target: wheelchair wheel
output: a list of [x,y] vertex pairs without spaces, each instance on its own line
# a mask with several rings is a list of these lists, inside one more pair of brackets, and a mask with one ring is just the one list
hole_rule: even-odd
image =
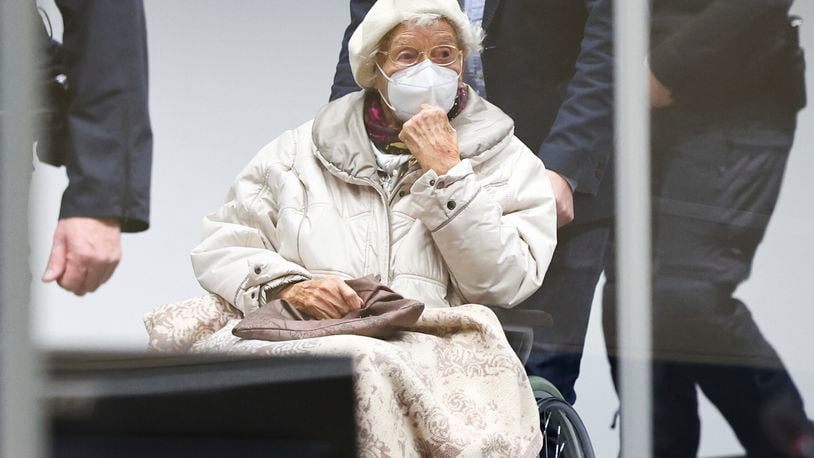
[[543,434],[543,447],[540,453],[540,457],[551,458],[596,458],[585,426],[572,406],[563,400],[556,389],[548,390],[550,383],[541,379],[531,381],[540,414],[541,427]]

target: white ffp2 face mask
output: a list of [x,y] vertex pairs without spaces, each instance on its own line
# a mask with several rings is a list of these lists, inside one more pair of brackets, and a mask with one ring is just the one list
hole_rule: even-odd
[[392,76],[388,77],[381,68],[377,66],[382,74],[388,81],[388,96],[385,102],[400,120],[407,121],[420,111],[423,104],[429,104],[440,108],[447,112],[451,109],[454,104],[457,94],[459,74],[448,68],[435,64],[429,60],[425,60],[420,63],[411,67],[395,72]]

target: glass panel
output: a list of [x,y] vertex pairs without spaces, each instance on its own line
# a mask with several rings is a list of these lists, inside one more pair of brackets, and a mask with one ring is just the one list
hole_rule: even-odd
[[792,14],[814,17],[810,2],[766,2],[653,0],[649,65],[651,71],[653,218],[653,418],[655,455],[674,453],[685,456],[745,453],[751,456],[801,456],[812,453],[812,429],[802,401],[814,395],[811,360],[804,348],[808,347],[812,295],[809,288],[811,244],[803,229],[814,223],[814,214],[809,203],[812,140],[810,111],[800,111],[805,104],[805,76],[801,45],[814,46],[809,24],[802,24]]
[[[805,80],[802,48],[814,48],[813,4],[789,0],[618,0],[614,16],[612,0],[460,1],[470,21],[486,29],[482,50],[460,39],[464,60],[447,62],[436,47],[430,57],[457,72],[473,91],[433,95],[448,113],[462,149],[491,142],[490,131],[466,132],[458,112],[490,101],[513,119],[515,136],[544,162],[551,187],[526,195],[540,180],[514,193],[503,191],[531,168],[516,167],[503,181],[482,186],[494,209],[510,212],[518,197],[559,199],[559,229],[550,218],[526,232],[557,232],[557,250],[533,260],[547,263],[541,289],[514,304],[521,312],[543,312],[554,322],[520,338],[531,386],[575,404],[598,456],[640,456],[674,454],[710,456],[750,452],[763,456],[812,456],[814,447],[802,401],[814,402],[814,368],[808,353],[814,298],[811,290],[814,218],[810,173],[814,168],[814,110],[804,108]],[[81,298],[37,279],[46,270],[60,213],[71,199],[65,170],[35,162],[31,193],[31,251],[36,342],[47,349],[143,351],[149,340],[141,318],[161,304],[205,293],[190,267],[189,252],[200,240],[200,219],[222,205],[226,192],[260,147],[315,116],[332,99],[358,90],[342,40],[348,39],[371,2],[305,0],[284,5],[266,1],[145,1],[146,46],[149,63],[140,75],[149,81],[149,122],[155,135],[148,233],[121,237],[122,260],[108,283]],[[364,108],[374,119],[341,118],[334,127],[360,130],[370,168],[391,202],[412,198],[398,170],[416,166],[416,160],[374,155],[374,146],[386,153],[404,153],[405,142],[391,131],[399,115],[383,107],[409,107],[413,93],[399,100],[383,84],[367,94],[379,109]],[[294,248],[280,249],[276,236],[255,243],[303,264],[351,238],[349,254],[397,252],[402,245],[373,250],[355,250],[366,242],[347,228],[373,217],[371,200],[340,222],[304,221],[293,231]],[[2,217],[11,222],[9,199],[31,171],[26,154],[10,156],[4,119]],[[418,295],[440,287],[439,302],[457,305],[470,301],[446,258],[431,286],[404,290]],[[233,303],[255,305],[282,290],[267,280],[244,290],[214,291]],[[359,269],[335,265],[318,274],[381,274],[398,290],[390,260],[371,263],[362,255]],[[63,40],[63,20],[53,1],[41,0],[48,21],[42,23],[56,41]],[[576,425],[565,402],[540,415],[544,425]],[[3,229],[3,242],[22,251],[25,218],[18,215],[16,230]],[[280,213],[270,210],[256,217],[258,234],[277,230]],[[2,74],[4,103],[23,86],[9,86],[14,73],[4,55]],[[394,230],[421,225],[407,210],[394,212]],[[452,199],[442,203],[444,215],[464,215],[473,208]],[[423,71],[419,81],[456,81],[450,70]],[[284,211],[327,207],[338,187],[320,198]],[[328,244],[310,251],[301,229],[310,227]],[[4,39],[18,19],[3,10]],[[607,428],[621,403],[622,428]],[[498,312],[507,329],[517,325],[510,312]],[[560,435],[546,435],[549,452],[560,446]],[[517,258],[495,256],[495,272]],[[528,235],[505,230],[507,244]],[[3,285],[27,282],[19,275]],[[289,197],[283,186],[274,199]],[[426,247],[441,242],[428,235]],[[476,163],[473,174],[486,181]],[[42,138],[37,151],[49,150]],[[3,326],[11,330],[6,309]]]
[[33,34],[36,16],[33,6],[24,2],[0,2],[0,456],[39,456],[41,451],[41,429],[37,398],[40,387],[38,356],[31,339],[32,313],[29,290],[31,276],[28,267],[28,231],[27,192],[31,175],[31,146],[34,128],[35,58]]
[[616,151],[625,152],[615,156],[616,228],[614,249],[606,267],[607,281],[603,291],[603,300],[607,349],[615,386],[621,402],[620,454],[624,456],[649,456],[651,448],[651,374],[648,362],[651,351],[650,329],[651,315],[650,301],[651,243],[650,238],[649,115],[647,89],[648,76],[642,64],[647,59],[648,27],[647,1],[616,3],[615,17],[616,83]]

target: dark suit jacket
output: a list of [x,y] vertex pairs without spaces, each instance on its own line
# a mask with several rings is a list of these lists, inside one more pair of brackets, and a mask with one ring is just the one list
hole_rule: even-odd
[[805,105],[804,61],[796,32],[790,25],[788,13],[794,0],[652,0],[652,13],[650,65],[655,76],[673,92],[677,108],[710,110],[732,109],[745,104],[759,104],[795,110]]
[[[613,142],[613,111],[612,0],[486,0],[483,24],[486,34],[483,57],[486,86],[489,101],[497,105],[515,120],[517,136],[542,158],[548,168],[576,181],[575,206],[576,224],[611,216],[613,204],[611,171]],[[353,79],[348,61],[347,41],[375,0],[351,0],[351,23],[346,31],[331,95],[333,99],[358,89]]]
[[76,216],[112,218],[120,220],[122,232],[145,231],[149,225],[150,186],[152,153],[152,134],[148,109],[148,75],[145,19],[142,0],[99,1],[95,0],[56,0],[64,22],[63,46],[51,57],[50,67],[66,75],[68,84],[67,104],[67,140],[60,146],[70,182],[63,195],[60,218]]

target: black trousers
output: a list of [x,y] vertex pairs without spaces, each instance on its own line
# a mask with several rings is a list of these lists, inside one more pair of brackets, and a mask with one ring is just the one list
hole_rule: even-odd
[[554,320],[554,327],[535,329],[532,351],[526,365],[527,374],[541,376],[552,382],[560,391],[568,402],[572,404],[577,400],[574,386],[580,371],[580,366],[594,292],[603,269],[610,246],[612,219],[607,218],[591,222],[565,226],[558,232],[558,244],[542,286],[522,307],[540,309],[550,313]]
[[[670,110],[653,113],[653,349],[653,399],[654,455],[658,457],[693,457],[697,454],[700,426],[697,410],[696,387],[700,388],[731,425],[749,457],[780,457],[789,455],[788,446],[802,429],[809,428],[800,395],[777,354],[761,333],[745,304],[732,296],[737,286],[749,276],[752,261],[775,206],[795,131],[796,115],[767,107],[747,107],[736,111],[704,113]],[[616,275],[611,254],[606,271],[607,282],[603,295],[603,324],[614,383],[618,383],[616,332]],[[783,313],[782,304],[775,304],[778,313]]]

